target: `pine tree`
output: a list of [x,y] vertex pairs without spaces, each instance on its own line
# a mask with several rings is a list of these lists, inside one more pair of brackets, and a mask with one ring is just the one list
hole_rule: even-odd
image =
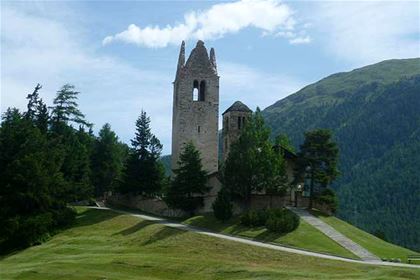
[[0,185],[0,229],[0,246],[2,250],[19,247],[24,247],[40,241],[58,226],[63,225],[70,221],[74,216],[66,206],[66,202],[60,194],[66,183],[60,171],[62,160],[62,154],[60,150],[51,146],[46,135],[40,132],[38,128],[34,126],[31,120],[27,118],[28,114],[21,115],[16,109],[8,109],[3,119],[0,131]]
[[203,199],[202,195],[206,193],[209,189],[206,184],[207,180],[207,173],[203,169],[199,152],[191,142],[186,144],[180,156],[178,164],[178,168],[174,170],[174,178],[170,187],[169,188],[165,199],[170,207],[183,210],[193,215],[194,211],[199,207],[203,205]]
[[36,113],[38,108],[39,102],[39,95],[38,91],[43,87],[38,83],[34,89],[34,91],[26,97],[28,99],[27,110],[25,114],[25,116],[27,119],[34,120],[36,119]]
[[134,139],[131,140],[132,145],[127,162],[124,174],[123,184],[121,185],[120,190],[125,193],[131,192],[148,196],[155,196],[161,192],[162,184],[164,177],[164,169],[159,159],[162,149],[162,145],[158,139],[152,134],[150,126],[150,119],[143,110],[136,122],[136,131]]
[[111,130],[111,126],[107,123],[99,130],[99,136],[95,141],[94,150],[92,158],[92,176],[95,189],[95,196],[101,196],[104,192],[112,190],[116,187],[121,175],[124,161],[124,153],[121,142],[120,144],[115,133]]
[[310,181],[310,199],[309,208],[312,208],[313,198],[327,188],[338,175],[339,173],[337,169],[338,156],[339,152],[337,144],[333,140],[331,131],[324,129],[318,129],[316,130],[305,132],[305,138],[304,142],[300,147],[298,166],[298,172],[303,173],[303,172],[308,173]]
[[214,216],[218,219],[222,221],[226,221],[230,219],[232,217],[233,211],[233,206],[231,200],[231,198],[229,192],[226,188],[222,187],[223,188],[219,191],[216,199],[212,205]]
[[246,124],[237,142],[233,143],[229,154],[222,169],[222,178],[224,186],[229,189],[233,199],[237,199],[245,203],[245,207],[250,208],[251,193],[263,191],[270,195],[279,194],[285,189],[287,183],[283,155],[275,150],[270,140],[270,130],[265,126],[263,118],[258,107],[256,111]]
[[42,101],[44,100],[40,99],[37,105],[36,112],[37,110],[35,124],[41,132],[45,134],[48,130],[49,117],[48,110],[46,104]]
[[79,92],[75,91],[75,86],[69,84],[65,84],[58,92],[53,102],[54,106],[50,108],[52,108],[52,123],[53,127],[58,127],[63,123],[67,125],[69,121],[70,122],[90,127],[91,125],[86,121],[83,113],[78,109],[78,105],[77,101]]

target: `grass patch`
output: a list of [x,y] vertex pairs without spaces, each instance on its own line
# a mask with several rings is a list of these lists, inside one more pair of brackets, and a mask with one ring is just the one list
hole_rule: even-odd
[[0,279],[43,279],[146,279],[150,280],[169,279],[198,279],[203,280],[214,279],[351,279],[420,279],[420,269],[382,267],[347,263],[304,256],[257,247],[166,227],[162,225],[148,222],[135,217],[104,210],[79,208],[79,215],[75,226],[58,234],[45,243],[5,257],[0,262]]
[[321,232],[301,219],[298,228],[292,232],[284,234],[270,232],[264,227],[250,228],[241,225],[237,216],[224,223],[218,220],[211,214],[196,216],[183,222],[186,224],[209,229],[221,233],[235,235],[260,241],[276,243],[279,244],[303,249],[311,251],[325,253],[349,258],[358,259],[358,257],[334,241],[329,238]]
[[413,251],[385,241],[356,227],[333,216],[327,216],[318,211],[312,211],[312,214],[316,216],[325,222],[344,235],[368,250],[379,257],[388,259],[393,258],[399,258],[403,262],[407,262],[407,255],[418,255],[419,253]]

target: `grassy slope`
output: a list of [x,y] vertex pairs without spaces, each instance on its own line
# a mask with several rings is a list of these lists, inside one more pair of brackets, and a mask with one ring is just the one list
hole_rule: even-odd
[[223,223],[216,219],[211,215],[198,216],[188,219],[184,223],[196,226],[210,229],[214,231],[253,239],[267,242],[271,242],[312,251],[325,253],[344,257],[357,259],[359,258],[350,252],[335,242],[307,223],[301,220],[299,227],[293,232],[286,234],[273,233],[266,230],[265,227],[251,228],[241,226],[237,218],[227,222]]
[[218,239],[180,230],[169,228],[130,216],[122,215],[107,211],[90,209],[82,211],[75,226],[55,236],[49,242],[0,259],[0,279],[160,279],[314,279],[420,279],[420,269],[411,269],[380,267],[325,260],[270,250]]
[[382,258],[400,258],[403,262],[407,262],[407,255],[411,255],[420,254],[410,250],[387,242],[358,228],[339,219],[335,217],[331,216],[325,216],[317,212],[312,212],[322,220],[346,236],[362,246],[374,254]]

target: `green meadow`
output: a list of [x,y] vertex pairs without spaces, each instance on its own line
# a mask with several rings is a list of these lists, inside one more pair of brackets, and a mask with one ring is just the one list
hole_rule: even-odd
[[134,217],[110,211],[82,208],[78,208],[78,218],[74,226],[54,236],[45,243],[0,258],[0,279],[146,279],[150,280],[159,279],[330,279],[420,279],[420,269],[387,267],[348,263],[322,259],[266,249],[171,228]]

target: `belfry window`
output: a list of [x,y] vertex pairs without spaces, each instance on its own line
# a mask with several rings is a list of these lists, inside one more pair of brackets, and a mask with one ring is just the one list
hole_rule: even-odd
[[238,117],[237,124],[239,131],[241,128],[241,122],[242,118],[240,117]]
[[199,84],[197,80],[194,80],[193,85],[193,101],[199,101]]
[[205,101],[205,94],[206,88],[206,84],[204,80],[203,79],[200,83],[199,97],[199,101]]

